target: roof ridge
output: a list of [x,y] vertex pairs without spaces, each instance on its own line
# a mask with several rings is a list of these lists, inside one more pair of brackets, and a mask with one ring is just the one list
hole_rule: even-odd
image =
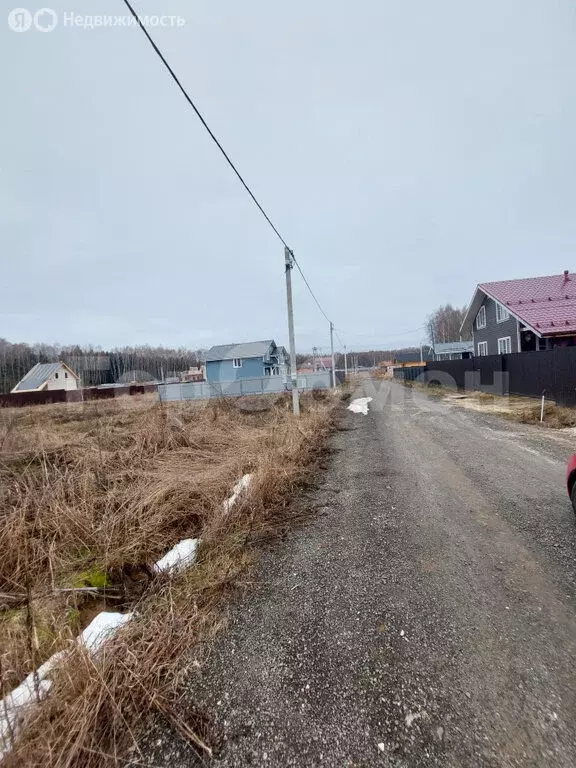
[[[565,273],[552,273],[554,274],[541,275],[518,278],[510,278],[492,281],[486,281],[478,284],[479,288],[485,285],[495,285],[503,283],[507,283],[538,280],[544,280],[557,278],[565,281]],[[568,278],[576,278],[576,272],[568,272]]]

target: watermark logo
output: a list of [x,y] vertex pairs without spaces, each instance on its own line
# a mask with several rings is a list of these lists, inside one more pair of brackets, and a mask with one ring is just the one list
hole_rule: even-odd
[[27,9],[21,8],[17,8],[10,11],[8,15],[8,25],[11,30],[17,32],[26,32],[31,28],[33,21],[33,16]]
[[42,8],[34,14],[34,25],[38,31],[45,32],[50,32],[54,30],[58,23],[58,17],[55,11],[49,8]]
[[58,23],[58,15],[52,8],[42,8],[34,13],[27,9],[23,8],[17,8],[10,11],[8,15],[8,25],[11,30],[17,32],[26,32],[33,27],[40,32],[50,32],[54,30]]
[[[180,16],[168,15],[146,15],[137,17],[116,15],[84,15],[71,12],[64,12],[61,19],[63,28],[72,28],[91,29],[113,27],[134,27],[140,24],[146,27],[182,27],[186,24],[186,20]],[[59,23],[59,16],[53,9],[45,7],[33,12],[25,8],[18,8],[11,10],[8,14],[8,27],[15,32],[26,32],[33,28],[41,32],[52,32]]]

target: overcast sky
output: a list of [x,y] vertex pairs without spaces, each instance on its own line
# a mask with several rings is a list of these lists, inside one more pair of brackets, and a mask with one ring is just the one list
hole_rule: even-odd
[[[426,316],[441,303],[468,304],[477,282],[576,270],[576,13],[573,0],[293,0],[287,4],[265,0],[133,0],[142,13],[180,14],[186,25],[149,30],[294,251],[318,297],[350,349],[420,342]],[[110,345],[139,344],[198,347],[271,337],[287,343],[282,247],[247,196],[137,28],[64,28],[62,14],[125,14],[121,0],[46,1],[61,17],[51,33],[10,31],[5,18],[0,23],[0,48],[3,66],[0,180],[0,336],[12,340]],[[328,327],[298,275],[294,275],[297,348],[329,347]]]

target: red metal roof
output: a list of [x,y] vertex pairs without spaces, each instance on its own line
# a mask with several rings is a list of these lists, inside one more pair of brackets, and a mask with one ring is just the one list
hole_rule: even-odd
[[543,335],[567,334],[576,332],[576,273],[571,273],[550,276],[512,280],[480,284],[479,288],[505,306],[524,323]]

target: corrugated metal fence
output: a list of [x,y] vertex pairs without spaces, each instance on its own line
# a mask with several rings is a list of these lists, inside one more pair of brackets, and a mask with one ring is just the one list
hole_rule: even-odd
[[532,397],[541,397],[543,391],[559,405],[576,406],[576,347],[557,347],[551,350],[476,357],[465,360],[440,361],[430,362],[424,367],[401,369],[395,369],[394,373],[395,377],[421,381],[471,391],[475,390],[504,395],[508,394]]
[[0,407],[24,407],[30,405],[42,405],[58,403],[75,403],[103,399],[108,399],[128,395],[132,396],[147,393],[156,392],[157,384],[131,384],[122,386],[108,387],[95,387],[73,390],[46,390],[38,392],[19,392],[0,395]]
[[[224,396],[237,397],[245,395],[258,395],[279,393],[291,390],[291,382],[287,384],[283,376],[265,376],[253,378],[243,379],[218,384],[206,382],[196,382],[173,384],[162,384],[158,386],[160,401],[199,400]],[[323,372],[298,376],[298,388],[302,390],[324,389],[331,387],[330,372]]]

